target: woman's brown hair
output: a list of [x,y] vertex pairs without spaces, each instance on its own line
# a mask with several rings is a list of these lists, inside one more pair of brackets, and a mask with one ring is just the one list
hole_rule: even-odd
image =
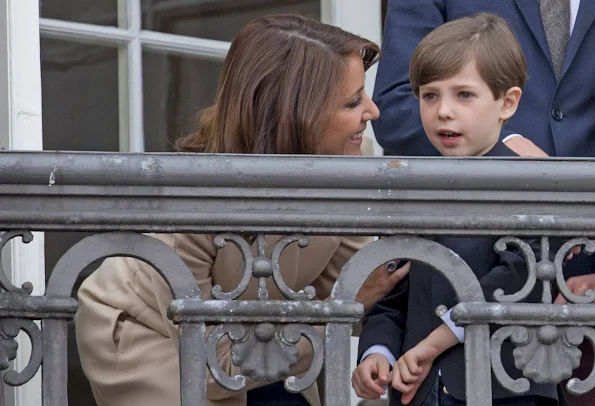
[[350,55],[360,54],[366,70],[378,60],[380,51],[376,44],[338,28],[298,15],[270,15],[255,19],[242,28],[233,40],[222,69],[215,103],[203,111],[198,123],[198,132],[177,140],[176,145],[178,151],[217,153],[284,154],[315,154],[319,152],[319,140],[323,134],[330,106],[341,86],[341,81]]

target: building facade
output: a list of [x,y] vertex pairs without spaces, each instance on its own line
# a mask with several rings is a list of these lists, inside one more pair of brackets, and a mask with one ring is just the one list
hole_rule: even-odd
[[[341,27],[379,43],[381,36],[383,2],[378,0],[176,0],[3,0],[0,12],[0,147],[9,150],[42,150],[152,152],[168,151],[173,139],[192,130],[197,113],[212,101],[220,68],[231,40],[240,27],[255,17],[272,12],[298,12]],[[14,285],[32,281],[37,294],[42,294],[48,273],[67,249],[87,234],[83,233],[38,232],[30,244],[15,243],[5,248],[10,251],[4,269],[9,269]],[[6,394],[7,405],[30,406],[42,404],[39,376],[24,387],[10,388]],[[76,359],[73,359],[72,394],[71,404],[89,404],[83,379],[78,380]],[[19,370],[27,364],[28,339],[19,341],[21,354],[15,361],[15,369]],[[367,91],[371,94],[375,76],[374,68],[367,75]]]

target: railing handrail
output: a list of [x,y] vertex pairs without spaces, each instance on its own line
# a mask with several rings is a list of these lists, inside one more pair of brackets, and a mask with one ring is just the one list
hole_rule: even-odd
[[595,159],[506,159],[446,158],[350,157],[181,154],[141,154],[62,152],[7,152],[0,152],[0,229],[104,231],[115,230],[211,233],[229,231],[283,233],[384,235],[407,233],[477,235],[590,235],[595,229]]

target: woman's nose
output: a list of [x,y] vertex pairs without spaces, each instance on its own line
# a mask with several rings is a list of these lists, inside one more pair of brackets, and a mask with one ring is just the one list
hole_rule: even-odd
[[379,117],[380,113],[378,108],[376,104],[371,100],[373,99],[368,99],[369,101],[366,111],[364,115],[364,120],[366,121],[371,120],[375,120]]

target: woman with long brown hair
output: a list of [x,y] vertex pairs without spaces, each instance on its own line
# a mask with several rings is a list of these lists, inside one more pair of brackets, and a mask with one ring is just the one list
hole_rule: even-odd
[[[244,27],[234,39],[225,61],[215,102],[201,115],[197,132],[176,142],[178,150],[189,152],[260,154],[308,154],[359,155],[365,123],[378,117],[378,109],[364,91],[364,72],[378,60],[379,48],[373,43],[335,27],[295,15],[276,15],[256,19]],[[177,327],[167,318],[167,308],[172,299],[169,288],[155,270],[143,262],[130,258],[108,258],[82,285],[78,293],[79,309],[76,319],[76,335],[83,368],[90,382],[99,406],[149,406],[180,405],[180,386]],[[284,280],[291,289],[298,291],[309,285],[315,286],[317,300],[328,297],[341,268],[350,257],[369,240],[365,238],[312,236],[307,248],[287,247],[279,261]],[[211,235],[185,234],[152,234],[175,250],[193,273],[205,299],[210,299],[212,286],[220,285],[224,291],[231,291],[238,285],[244,273],[241,259],[231,246],[216,251]],[[290,394],[283,389],[282,383],[269,384],[248,380],[246,389],[237,393],[223,390],[210,375],[207,382],[209,406],[280,405],[320,405],[316,385],[300,394]],[[398,272],[389,273],[382,267],[369,276],[357,299],[367,307],[390,291],[409,269],[407,264]],[[230,375],[238,374],[238,368],[232,364],[229,341],[220,340],[217,353],[223,371]],[[311,346],[302,339],[298,344],[299,358],[291,371],[292,375],[303,373],[310,367]],[[257,285],[254,280],[240,299],[257,299]],[[284,298],[270,280],[267,284],[271,300]],[[272,248],[279,237],[267,236],[268,246]]]

